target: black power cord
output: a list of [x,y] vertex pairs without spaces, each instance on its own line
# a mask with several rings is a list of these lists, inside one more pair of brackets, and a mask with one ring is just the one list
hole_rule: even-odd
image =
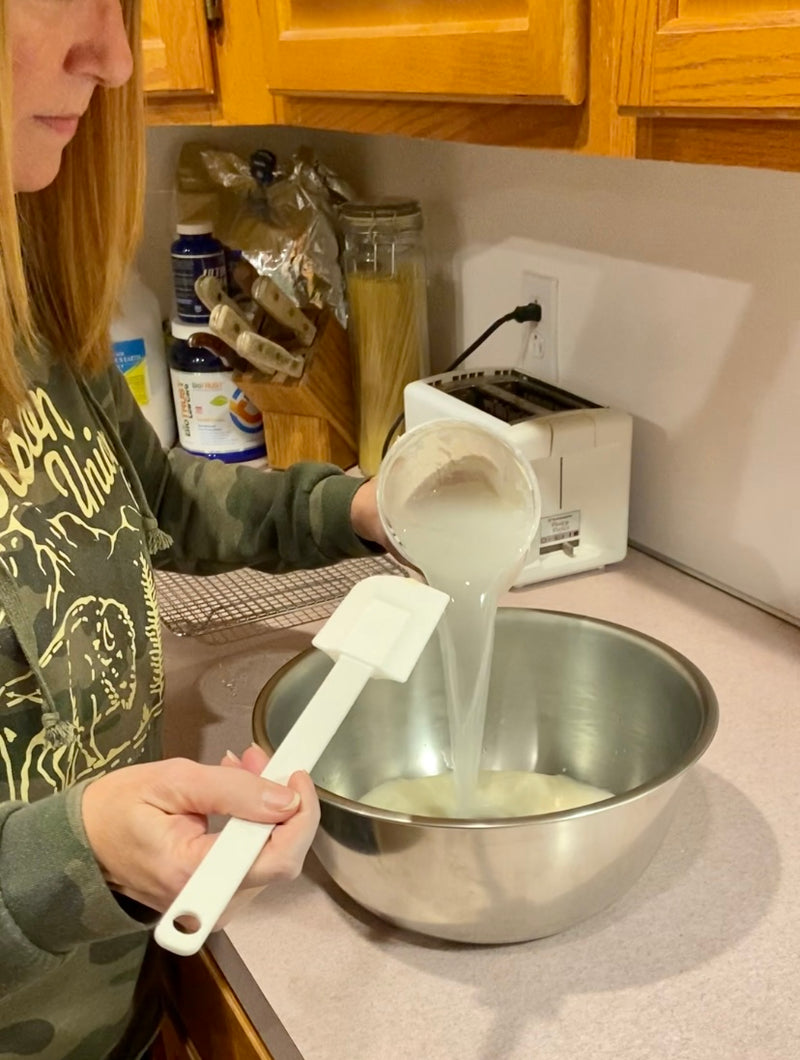
[[[445,369],[445,373],[452,371],[456,368],[487,340],[497,329],[507,322],[514,321],[518,323],[539,323],[542,318],[542,311],[539,302],[531,302],[518,307],[498,318]],[[381,457],[385,457],[394,436],[403,423],[405,413],[401,412],[389,429],[385,438],[382,448]]]

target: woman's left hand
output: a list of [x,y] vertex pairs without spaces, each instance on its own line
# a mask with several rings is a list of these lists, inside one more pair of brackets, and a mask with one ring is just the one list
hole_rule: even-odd
[[82,813],[86,836],[109,888],[159,912],[166,911],[218,838],[207,831],[209,815],[233,816],[263,824],[275,824],[274,830],[243,882],[243,889],[258,888],[276,879],[292,879],[298,875],[319,822],[319,803],[309,774],[296,771],[285,786],[259,776],[268,761],[264,751],[251,746],[240,759],[227,755],[223,768],[177,759],[133,765],[114,770],[91,781],[82,793]]

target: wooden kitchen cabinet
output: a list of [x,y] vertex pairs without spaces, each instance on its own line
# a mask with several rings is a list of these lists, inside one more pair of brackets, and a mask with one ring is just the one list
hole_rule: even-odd
[[281,94],[318,96],[462,100],[580,104],[585,97],[587,62],[586,38],[588,6],[583,0],[403,0],[276,0],[264,6],[271,91]]
[[267,1060],[274,1058],[262,1041],[211,954],[204,949],[192,957],[165,956],[165,988],[167,1012],[159,1038],[154,1048],[154,1060]]
[[155,123],[281,125],[522,147],[560,149],[583,153],[800,170],[800,0],[338,0],[219,0],[222,21],[210,28],[203,19],[204,0],[144,0],[145,58],[149,120]]
[[617,102],[622,112],[637,116],[637,156],[642,157],[800,169],[800,26],[800,2],[787,0],[619,0]]
[[149,124],[209,124],[213,125],[270,124],[275,122],[275,108],[268,87],[260,0],[143,0],[142,24],[144,79]]
[[[512,62],[531,72],[522,48],[487,50],[481,59],[481,77],[456,89],[459,66],[432,60],[456,3],[415,0],[379,5],[381,11],[400,8],[394,31],[382,44],[380,68],[370,56],[365,19],[354,29],[353,13],[374,8],[370,0],[349,0],[343,4],[314,0],[269,0],[265,9],[270,75],[279,120],[282,124],[370,133],[386,133],[490,144],[562,149],[584,153],[800,170],[800,52],[800,0],[587,0],[587,85],[583,104],[566,105],[563,89],[559,104],[548,103],[545,89],[529,81],[525,103],[503,91],[509,81],[494,80],[498,67]],[[545,7],[563,12],[563,3],[484,4],[457,5],[462,12],[501,12],[513,22],[525,7],[529,33]],[[428,56],[437,67],[429,81],[409,57],[420,32],[430,34]],[[539,40],[581,56],[583,45],[580,35],[566,33],[543,34]],[[315,63],[313,72],[289,69],[291,57],[304,55]],[[336,24],[324,13],[334,10],[350,12]],[[336,40],[340,49],[333,68],[327,62]],[[428,99],[434,82],[442,98]],[[519,71],[507,77],[525,79]]]
[[777,116],[788,110],[800,117],[800,3],[787,0],[625,0],[621,5],[621,67],[618,98],[620,105],[644,111],[747,115],[770,113]]
[[390,134],[496,145],[539,147],[628,156],[633,154],[635,121],[618,115],[612,81],[616,74],[616,0],[451,0],[268,0],[263,10],[270,85],[274,94],[277,119],[281,124],[364,133]]
[[[221,0],[222,23],[211,32],[211,53],[216,76],[215,95],[200,100],[175,93],[149,96],[148,116],[152,123],[274,124],[367,133],[387,133],[465,142],[565,149],[605,154],[633,155],[634,120],[617,116],[611,82],[615,69],[615,0],[595,1],[589,18],[591,0],[307,0]],[[168,7],[182,0],[160,0],[159,7]]]
[[214,94],[215,85],[204,0],[142,0],[142,35],[144,86],[146,93],[156,95],[179,93],[210,96]]

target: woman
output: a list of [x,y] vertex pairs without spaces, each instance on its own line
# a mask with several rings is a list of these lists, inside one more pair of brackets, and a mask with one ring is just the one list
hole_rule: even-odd
[[163,676],[152,564],[207,574],[244,565],[273,570],[328,563],[384,544],[371,487],[323,465],[307,464],[271,476],[163,451],[109,360],[108,328],[123,277],[137,244],[142,196],[142,101],[138,69],[139,4],[130,0],[0,0],[0,28],[4,50],[0,106],[0,794],[0,1056],[85,1059],[141,1056],[153,1036],[159,1013],[146,957],[149,924],[166,908],[213,841],[206,833],[206,816],[212,812],[280,823],[244,885],[298,873],[319,817],[313,783],[298,773],[285,788],[257,777],[265,762],[255,747],[217,767],[158,759]]

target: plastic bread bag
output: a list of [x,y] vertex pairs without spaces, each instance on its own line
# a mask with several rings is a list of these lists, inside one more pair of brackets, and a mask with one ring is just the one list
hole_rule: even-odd
[[261,148],[246,159],[233,152],[218,150],[198,142],[185,143],[179,157],[176,176],[176,202],[178,223],[211,220],[215,236],[228,247],[231,294],[245,303],[247,292],[247,280],[236,281],[245,274],[237,265],[238,258],[261,276],[269,276],[301,307],[330,308],[344,327],[347,318],[344,283],[339,263],[339,243],[336,207],[353,198],[350,188],[303,147],[284,165],[269,151]]

